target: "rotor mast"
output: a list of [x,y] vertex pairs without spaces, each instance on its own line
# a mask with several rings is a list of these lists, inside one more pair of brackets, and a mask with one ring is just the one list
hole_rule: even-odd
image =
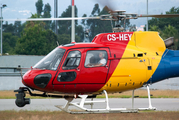
[[[75,42],[75,21],[76,20],[72,19],[71,24],[71,42]],[[74,4],[74,0],[72,0],[72,18],[76,17],[75,16],[75,11]]]

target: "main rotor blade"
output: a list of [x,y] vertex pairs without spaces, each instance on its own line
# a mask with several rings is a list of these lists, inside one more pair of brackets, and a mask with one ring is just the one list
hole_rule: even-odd
[[75,20],[88,19],[100,19],[100,17],[98,16],[94,17],[85,17],[71,18],[72,17],[68,18],[36,18],[22,19],[0,19],[1,22],[1,20],[6,21],[44,21],[57,20]]
[[162,18],[166,18],[175,17],[179,17],[179,14],[169,14],[161,15],[163,14],[159,15],[139,15],[136,17],[151,17]]

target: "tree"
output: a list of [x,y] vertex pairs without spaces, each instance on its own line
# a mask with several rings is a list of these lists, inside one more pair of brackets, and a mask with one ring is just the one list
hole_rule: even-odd
[[151,26],[150,24],[149,29],[149,31],[158,31],[160,35],[161,37],[163,33],[161,30],[160,30],[158,26],[155,25]]
[[[81,25],[82,23],[85,27],[86,23],[86,19],[82,19]],[[87,17],[87,14],[83,14],[82,18],[83,17]]]
[[6,22],[3,26],[3,32],[7,32],[14,33],[14,27],[12,23],[10,24],[8,24],[7,20]]
[[43,0],[38,0],[35,5],[36,7],[38,17],[39,16],[41,16],[41,14],[43,11],[43,7],[44,3],[43,5]]
[[[60,45],[68,44],[71,43],[71,39],[70,34],[59,34],[58,37],[58,41]],[[75,40],[76,42],[80,42],[80,37],[79,36],[75,36]]]
[[[59,27],[58,32],[60,34],[71,34],[71,20],[60,21],[59,19],[58,24]],[[69,7],[61,14],[60,18],[69,17],[71,17],[71,8],[72,10],[71,6],[67,6]],[[75,17],[77,17],[77,11],[78,13],[77,8],[75,5]],[[78,24],[76,19],[75,24],[75,26]]]
[[5,53],[14,54],[14,52],[15,54],[14,49],[16,45],[16,41],[18,40],[18,36],[11,35],[13,34],[11,33],[3,33],[3,53]]
[[[112,25],[110,25],[115,23],[112,21],[112,24],[111,21],[107,20],[106,22],[106,20],[102,21],[104,20],[99,20],[99,26],[100,24],[99,29],[100,30],[99,33],[96,34],[102,33],[105,32],[112,32]],[[102,15],[108,14],[109,10],[108,12],[108,9],[106,5],[99,14],[99,16]]]
[[[58,38],[60,42],[60,44],[64,44],[69,43],[71,42],[71,38],[68,39],[70,40],[65,39],[69,37],[66,37],[70,35],[71,37],[71,20],[67,20],[65,21],[58,21],[58,29],[59,27],[58,32],[60,34],[62,34],[58,36]],[[78,22],[76,19],[75,24],[75,41],[78,42],[83,41],[83,34],[84,36],[83,31],[83,26],[79,25],[78,26]],[[71,6],[67,6],[69,7],[62,13],[60,17],[64,18],[65,17],[71,17],[71,11],[72,7]],[[75,17],[77,17],[77,15],[78,11],[76,5],[75,7]],[[66,42],[63,40],[67,40]]]
[[[168,22],[167,26],[170,25],[174,27],[179,31],[179,18],[177,17],[173,17],[175,18],[166,18],[167,20],[167,24]],[[173,7],[168,11],[167,10],[166,14],[179,14],[179,7],[177,8]]]
[[159,30],[158,26],[154,25],[152,27],[151,25],[149,31],[159,31]]
[[95,4],[93,9],[91,13],[91,15],[95,16],[99,15],[100,11],[99,4]]
[[[147,22],[149,23],[149,28],[150,30],[150,26],[157,25],[155,26],[159,26],[157,27],[162,31],[166,28],[164,27],[170,25],[174,27],[178,30],[179,30],[179,18],[177,17],[173,17],[175,18],[153,18]],[[179,14],[179,7],[177,8],[173,7],[168,11],[167,10],[166,14]]]
[[174,37],[175,38],[174,42],[174,46],[170,47],[173,49],[179,49],[178,39],[176,39],[178,36],[178,32],[176,28],[172,26],[169,25],[164,27],[166,28],[164,29],[162,35],[160,36],[164,39],[166,39],[170,37]]
[[[100,27],[99,29],[100,20],[88,19],[87,21],[87,25],[90,30],[89,34],[89,38],[91,42],[92,40],[97,33],[98,32],[99,32]],[[97,4],[95,4],[90,16],[90,17],[97,16],[99,15],[100,11],[99,5]]]
[[[179,28],[179,18],[177,17],[173,17],[175,18],[152,18],[152,19],[148,21],[149,25],[149,30],[152,31],[157,31],[159,32],[161,37],[164,39],[166,39],[170,37],[174,37],[175,40],[174,41],[175,44],[174,47],[171,48],[175,49],[179,49],[178,38],[179,40],[179,34],[178,36]],[[179,14],[179,7],[177,8],[173,7],[168,11],[167,10],[166,14]]]
[[[42,17],[45,18],[51,18],[51,13],[50,15],[51,9],[51,7],[49,3],[47,3],[46,5],[45,3],[44,12],[44,13]],[[48,29],[50,28],[51,24],[52,21],[43,21],[46,23],[45,28]]]
[[21,33],[24,27],[21,23],[21,21],[15,21],[14,24],[14,30],[13,34],[19,37],[20,37],[20,33]]
[[51,16],[50,11],[51,13],[51,7],[49,3],[47,3],[46,5],[45,3],[44,11],[43,18],[50,18]]
[[7,20],[4,25],[3,23],[3,33],[12,33],[12,35],[16,35],[16,36],[20,37],[20,33],[23,29],[24,25],[20,23],[22,22],[20,21],[15,21],[14,24],[10,23],[12,24],[8,24]]
[[[76,30],[75,34],[76,32],[75,37],[75,41],[78,42],[82,42],[84,38],[84,33],[83,26],[82,25],[79,25],[75,26],[75,32]],[[77,38],[77,36],[78,36],[78,37]],[[78,38],[80,39],[77,39]]]
[[178,34],[178,32],[176,28],[170,25],[166,26],[165,25],[165,30],[164,28],[163,33],[161,37],[164,39],[166,39],[170,37],[175,37],[176,38]]
[[[112,31],[111,22],[112,21],[108,21],[96,20],[90,19],[88,20],[87,21],[87,25],[90,30],[89,37],[90,40],[92,40],[97,34],[105,32],[110,32]],[[100,11],[99,6],[98,4],[95,4],[90,16],[90,17],[103,15],[104,14],[108,14],[108,12],[105,5],[105,7],[104,7],[102,11]]]
[[71,39],[70,34],[59,34],[58,36],[58,40],[60,45],[67,44],[71,42]]
[[[21,33],[21,39],[20,37],[17,41],[17,44],[15,48],[15,52],[18,54],[29,55],[45,55],[50,52],[50,51],[56,47],[57,36],[50,30],[46,30],[45,27],[45,23],[43,22],[37,22],[29,21],[31,22],[27,22],[26,26],[22,32]],[[32,17],[36,16],[37,15],[32,15]]]

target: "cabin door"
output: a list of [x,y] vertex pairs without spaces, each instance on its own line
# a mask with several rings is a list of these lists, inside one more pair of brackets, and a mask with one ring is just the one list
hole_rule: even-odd
[[53,84],[77,84],[79,82],[80,70],[82,64],[80,63],[82,63],[83,53],[84,49],[70,49],[72,50],[68,50],[66,55],[63,61],[61,66],[60,67],[59,71],[58,71],[56,76],[53,82]]
[[109,53],[109,49],[107,48],[86,48],[84,51],[84,56],[81,67],[80,72],[79,84],[80,83],[97,84],[104,84],[106,81],[109,68],[109,62],[108,58],[110,54]]

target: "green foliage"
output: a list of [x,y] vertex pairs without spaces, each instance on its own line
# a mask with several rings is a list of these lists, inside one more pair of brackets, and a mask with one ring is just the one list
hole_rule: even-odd
[[15,21],[14,24],[14,33],[13,34],[19,37],[20,37],[20,34],[24,27],[21,23],[21,21]]
[[[69,34],[59,34],[58,37],[58,41],[60,45],[68,44],[71,43],[71,35]],[[78,42],[80,42],[80,37],[76,35],[75,37],[75,41]]]
[[60,45],[67,44],[71,42],[71,39],[70,34],[59,34],[58,37],[58,41]]
[[[58,28],[59,26],[58,33],[61,34],[71,34],[71,20],[64,20],[66,21],[61,20],[63,21],[58,21]],[[71,6],[67,6],[69,7],[61,14],[60,18],[69,17],[71,17],[71,13],[72,7]],[[75,7],[75,17],[77,17],[77,13],[78,11],[76,5]],[[77,19],[75,22],[75,26],[77,26]],[[76,32],[78,32],[77,30]]]
[[166,26],[165,27],[162,34],[162,38],[165,39],[166,39],[172,36],[173,37],[177,37],[178,33],[177,29],[174,27],[170,25]]
[[8,32],[13,33],[14,31],[14,26],[11,22],[11,24],[8,24],[7,20],[3,26],[3,30],[4,28],[3,32]]
[[51,13],[51,7],[49,3],[47,3],[46,5],[45,3],[44,12],[43,18],[50,18],[51,16],[50,11]]
[[[178,33],[179,31],[179,18],[177,17],[173,17],[175,18],[152,18],[152,19],[148,21],[149,25],[149,31],[157,31],[161,34],[160,35],[164,40],[170,37],[174,37],[175,41],[174,40],[175,45],[171,48],[174,49],[179,49],[179,45],[178,41],[179,37]],[[167,10],[166,14],[179,14],[179,7],[177,8],[173,7],[168,11]]]
[[[67,36],[71,36],[71,20],[68,20],[64,21],[58,21],[58,33],[60,34],[58,38],[59,38],[60,42],[60,44],[66,44],[71,42],[71,37],[68,37],[68,41],[67,38],[66,40]],[[78,22],[76,19],[75,24],[75,32],[76,36],[75,37],[75,41],[78,42],[83,41],[84,32],[83,31],[83,26],[79,25],[78,26]],[[71,6],[67,6],[69,7],[62,13],[60,17],[62,18],[67,17],[71,17],[71,11],[72,7]],[[75,7],[75,17],[79,17],[77,15],[78,11],[76,5]],[[64,36],[64,40],[63,38]]]
[[100,11],[99,4],[95,4],[93,9],[91,13],[91,15],[96,16],[94,15],[99,15]]
[[3,53],[15,54],[14,53],[14,49],[16,44],[16,42],[18,38],[18,36],[11,35],[13,34],[11,33],[3,33]]
[[[44,12],[44,13],[42,17],[45,18],[51,18],[51,13],[50,15],[51,9],[51,7],[49,3],[47,3],[46,5],[45,3]],[[49,29],[51,26],[52,21],[44,21],[46,25],[45,26],[46,29]]]
[[39,24],[32,22],[30,22],[26,27],[22,33],[21,34],[21,38],[18,39],[17,44],[15,48],[15,52],[18,54],[29,55],[45,55],[50,52],[50,51],[56,47],[57,36],[50,30],[45,30],[44,28],[44,24],[45,23],[41,22]]
[[158,26],[154,25],[149,27],[151,28],[148,30],[153,31],[158,31],[159,30]]
[[[90,31],[89,36],[90,40],[92,40],[97,34],[105,32],[110,32],[112,31],[111,26],[111,21],[103,21],[99,20],[89,19],[88,21],[87,19],[87,24],[86,24],[88,27]],[[97,16],[104,14],[108,14],[108,12],[105,7],[104,7],[102,11],[101,12],[98,4],[95,4],[90,16],[90,17]]]
[[[82,23],[85,27],[86,23],[86,19],[82,19],[81,25]],[[87,17],[87,14],[83,14],[82,18],[83,17]]]
[[43,5],[43,0],[38,0],[35,5],[36,7],[38,17],[39,16],[41,16],[41,14],[43,11],[43,7],[44,3]]
[[154,25],[152,26],[151,24],[149,27],[149,31],[158,31],[160,35],[161,37],[163,33],[161,30],[160,30],[158,26]]
[[[179,18],[177,17],[173,17],[175,18],[152,18],[152,19],[148,21],[149,25],[150,25],[149,28],[150,30],[150,27],[155,25],[158,26],[159,29],[163,31],[165,29],[165,25],[166,26],[170,25],[174,27],[178,30],[179,30]],[[166,14],[179,14],[179,7],[177,8],[173,7],[168,11],[167,10]]]

